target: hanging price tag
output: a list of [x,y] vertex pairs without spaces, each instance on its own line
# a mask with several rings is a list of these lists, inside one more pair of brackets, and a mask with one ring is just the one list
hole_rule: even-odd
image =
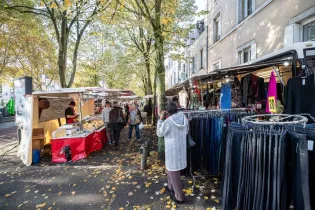
[[270,96],[272,97],[268,97],[269,107],[269,111],[272,113],[276,113],[276,103],[275,96]]

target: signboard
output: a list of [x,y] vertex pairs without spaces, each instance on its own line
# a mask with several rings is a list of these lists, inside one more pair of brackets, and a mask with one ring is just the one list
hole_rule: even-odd
[[275,96],[270,96],[272,97],[268,97],[269,107],[269,111],[272,113],[276,113],[276,103]]
[[14,80],[14,93],[15,107],[15,111],[16,115],[15,120],[16,125],[21,125],[23,122],[24,103],[25,99],[25,95],[32,94],[32,78],[30,77],[22,77],[24,78],[19,78]]
[[10,100],[11,98],[11,89],[9,85],[7,84],[3,84],[2,87],[2,98],[4,102],[6,102]]
[[42,122],[56,119],[65,117],[65,111],[71,101],[71,99],[55,99],[39,98],[38,101],[39,107],[38,105],[39,117],[39,122]]
[[23,105],[24,103],[24,109],[21,117],[23,126],[22,130],[21,141],[19,146],[18,155],[22,161],[25,165],[30,166],[32,163],[32,130],[33,123],[32,125],[33,117],[33,103],[32,97],[23,98],[24,98]]

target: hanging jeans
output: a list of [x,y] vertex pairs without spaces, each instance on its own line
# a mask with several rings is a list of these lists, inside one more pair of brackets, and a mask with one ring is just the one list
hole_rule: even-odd
[[291,170],[293,185],[292,194],[293,200],[293,204],[296,209],[315,209],[315,179],[314,181],[315,173],[315,156],[314,147],[311,147],[315,142],[315,124],[306,125],[306,129],[302,125],[292,126],[288,126],[289,131],[290,129],[289,135],[291,146],[291,151],[292,155],[291,162]]
[[241,150],[240,146],[243,140],[244,135],[246,133],[243,126],[239,124],[235,123],[231,123],[228,132],[226,142],[226,149],[224,177],[223,188],[223,209],[229,210],[231,209],[235,209],[237,200],[237,196],[239,185],[240,164],[241,160]]
[[287,209],[282,205],[287,199],[287,192],[283,190],[286,188],[286,178],[285,174],[286,170],[285,162],[286,154],[285,150],[286,146],[285,142],[286,132],[282,129],[271,129],[260,126],[248,128],[245,128],[241,125],[232,123],[229,127],[229,132],[227,136],[226,151],[223,194],[223,209],[254,210],[276,210]]

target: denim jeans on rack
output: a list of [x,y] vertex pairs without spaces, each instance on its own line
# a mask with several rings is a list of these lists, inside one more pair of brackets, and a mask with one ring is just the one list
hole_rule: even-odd
[[312,141],[314,145],[315,135],[315,124],[309,124],[305,128],[301,125],[292,126],[288,126],[289,131],[292,145],[291,153],[293,154],[291,162],[291,171],[293,178],[293,190],[292,194],[294,207],[297,209],[315,209],[315,179],[314,181],[315,173],[315,156],[314,149],[308,152],[308,142]]
[[241,159],[241,150],[240,146],[243,141],[243,139],[245,132],[244,128],[241,124],[231,123],[229,126],[226,141],[226,153],[225,160],[223,190],[223,209],[229,210],[231,209],[235,209],[237,200],[237,196],[239,185],[239,180],[241,165],[240,167]]

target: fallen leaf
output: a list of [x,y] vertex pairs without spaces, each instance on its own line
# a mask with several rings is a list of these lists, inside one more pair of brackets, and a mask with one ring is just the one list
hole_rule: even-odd
[[124,210],[124,208],[122,207],[120,207],[119,210]]
[[74,191],[72,191],[71,194],[74,195],[77,193]]
[[208,200],[208,196],[204,196],[204,199],[207,200]]
[[26,190],[25,193],[31,192],[30,191],[30,190]]
[[53,207],[49,207],[48,210],[51,210],[52,208]]
[[116,187],[112,187],[112,190],[116,190]]
[[25,204],[29,202],[27,201],[22,202]]
[[188,181],[189,185],[190,184],[194,183],[192,181]]
[[217,203],[219,203],[219,200],[217,199],[214,201]]
[[211,197],[211,199],[215,199],[216,198],[213,194]]
[[129,192],[128,195],[128,196],[132,196],[133,194],[133,192]]
[[59,191],[58,196],[61,196],[62,194],[62,192],[60,192]]
[[37,191],[34,191],[34,193],[38,193],[38,189]]
[[0,182],[0,185],[4,184],[4,182]]
[[172,207],[169,205],[166,206],[167,210],[168,209]]
[[137,182],[132,182],[132,185],[137,185]]
[[76,184],[73,184],[73,186],[76,186]]
[[44,203],[36,205],[36,208],[43,208],[46,204],[47,203]]
[[48,199],[49,197],[50,196],[46,196],[45,199]]
[[19,207],[17,208],[19,208],[24,205],[22,204],[21,204],[17,206]]
[[5,197],[7,197],[11,196],[11,194],[6,194]]

